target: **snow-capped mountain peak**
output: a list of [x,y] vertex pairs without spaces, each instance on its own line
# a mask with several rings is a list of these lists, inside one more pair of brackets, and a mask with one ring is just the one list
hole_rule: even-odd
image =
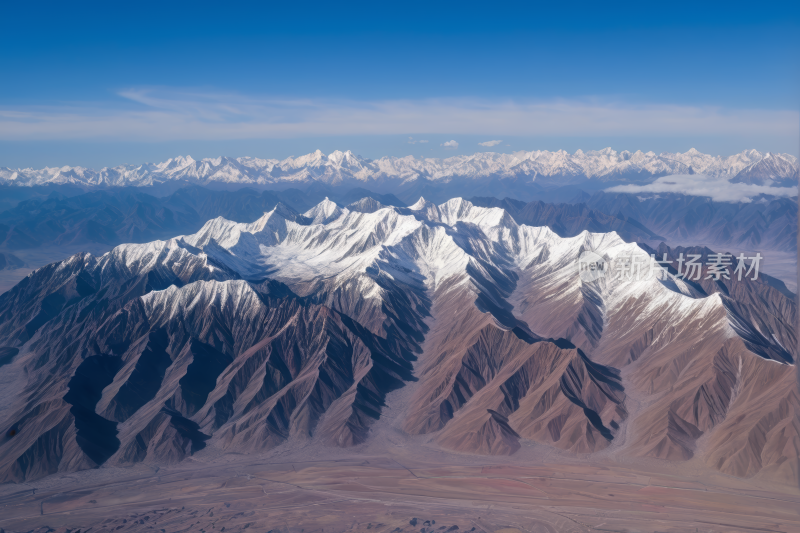
[[311,219],[313,224],[326,224],[339,218],[350,211],[345,208],[341,208],[327,197],[324,200],[303,214],[306,217]]
[[435,221],[439,221],[441,216],[440,214],[439,207],[435,204],[426,200],[421,196],[418,201],[408,208],[411,210],[417,211],[428,220]]
[[409,209],[414,210],[419,210],[424,209],[429,202],[427,202],[423,196],[420,196],[420,198],[413,205],[409,206]]

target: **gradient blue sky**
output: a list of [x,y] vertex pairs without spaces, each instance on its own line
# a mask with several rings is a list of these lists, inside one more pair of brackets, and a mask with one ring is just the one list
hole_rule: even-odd
[[[4,22],[0,39],[0,166],[110,165],[162,160],[178,154],[283,157],[319,150],[348,149],[368,157],[414,154],[440,157],[484,150],[479,141],[503,140],[490,150],[550,149],[595,149],[611,146],[619,150],[684,151],[691,147],[723,156],[748,148],[798,154],[800,95],[800,2],[502,3],[363,3],[43,2],[6,2],[1,9]],[[459,142],[457,151],[441,146],[451,139]]]

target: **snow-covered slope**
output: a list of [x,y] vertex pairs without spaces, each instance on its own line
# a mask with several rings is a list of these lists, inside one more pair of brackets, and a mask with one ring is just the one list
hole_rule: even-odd
[[351,180],[363,182],[386,180],[400,184],[422,179],[444,181],[455,179],[524,178],[530,181],[546,183],[578,183],[586,179],[644,181],[665,175],[700,173],[726,179],[738,178],[748,182],[797,177],[798,163],[793,155],[747,150],[729,157],[705,155],[692,148],[685,153],[619,152],[607,148],[599,151],[576,152],[524,151],[513,154],[485,153],[450,157],[445,159],[405,157],[386,157],[375,160],[361,158],[350,151],[335,151],[327,156],[318,150],[310,154],[285,160],[219,157],[196,160],[188,156],[173,158],[158,164],[129,165],[97,170],[79,167],[9,169],[0,167],[0,183],[17,185],[76,184],[91,186],[146,186],[178,180],[195,183],[286,184],[319,181],[330,184]]

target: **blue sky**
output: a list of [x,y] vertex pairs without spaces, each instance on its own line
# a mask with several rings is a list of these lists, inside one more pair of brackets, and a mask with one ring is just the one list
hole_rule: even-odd
[[[800,11],[795,2],[725,3],[460,3],[281,3],[78,3],[19,2],[2,6],[4,25],[0,40],[0,166],[107,165],[161,160],[177,154],[282,157],[320,150],[349,149],[368,157],[414,154],[439,157],[485,150],[613,148],[621,150],[685,151],[692,146],[709,153],[730,154],[746,148],[797,153],[800,100]],[[488,140],[503,140],[491,149],[477,144]],[[452,139],[459,143],[457,151],[441,145]]]

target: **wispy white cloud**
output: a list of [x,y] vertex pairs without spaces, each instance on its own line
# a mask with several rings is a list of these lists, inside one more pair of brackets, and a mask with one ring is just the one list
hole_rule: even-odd
[[691,175],[674,175],[662,177],[647,185],[622,185],[609,188],[607,192],[634,193],[679,193],[694,196],[710,197],[713,201],[726,202],[751,202],[753,198],[761,194],[765,194],[783,197],[790,197],[797,196],[798,192],[797,187],[777,187],[739,183],[732,183],[726,180],[699,174]]
[[491,140],[489,141],[477,143],[481,146],[488,147],[492,147],[498,145],[503,142],[501,141],[503,140]]
[[458,149],[459,145],[459,143],[458,142],[454,140],[450,140],[440,145],[448,149]]
[[800,113],[794,110],[733,109],[668,105],[634,105],[625,103],[581,100],[524,101],[518,100],[449,99],[359,101],[323,99],[286,99],[246,96],[229,93],[208,93],[159,89],[132,89],[119,93],[125,105],[111,106],[107,103],[46,107],[0,105],[0,140],[108,139],[113,140],[227,140],[316,136],[396,134],[442,134],[449,133],[527,136],[704,135],[740,135],[750,138],[768,135],[773,138],[781,136],[796,137]]
[[409,137],[408,145],[409,144],[415,144],[419,143],[420,144],[424,144],[430,142],[427,140],[414,140],[413,137]]

